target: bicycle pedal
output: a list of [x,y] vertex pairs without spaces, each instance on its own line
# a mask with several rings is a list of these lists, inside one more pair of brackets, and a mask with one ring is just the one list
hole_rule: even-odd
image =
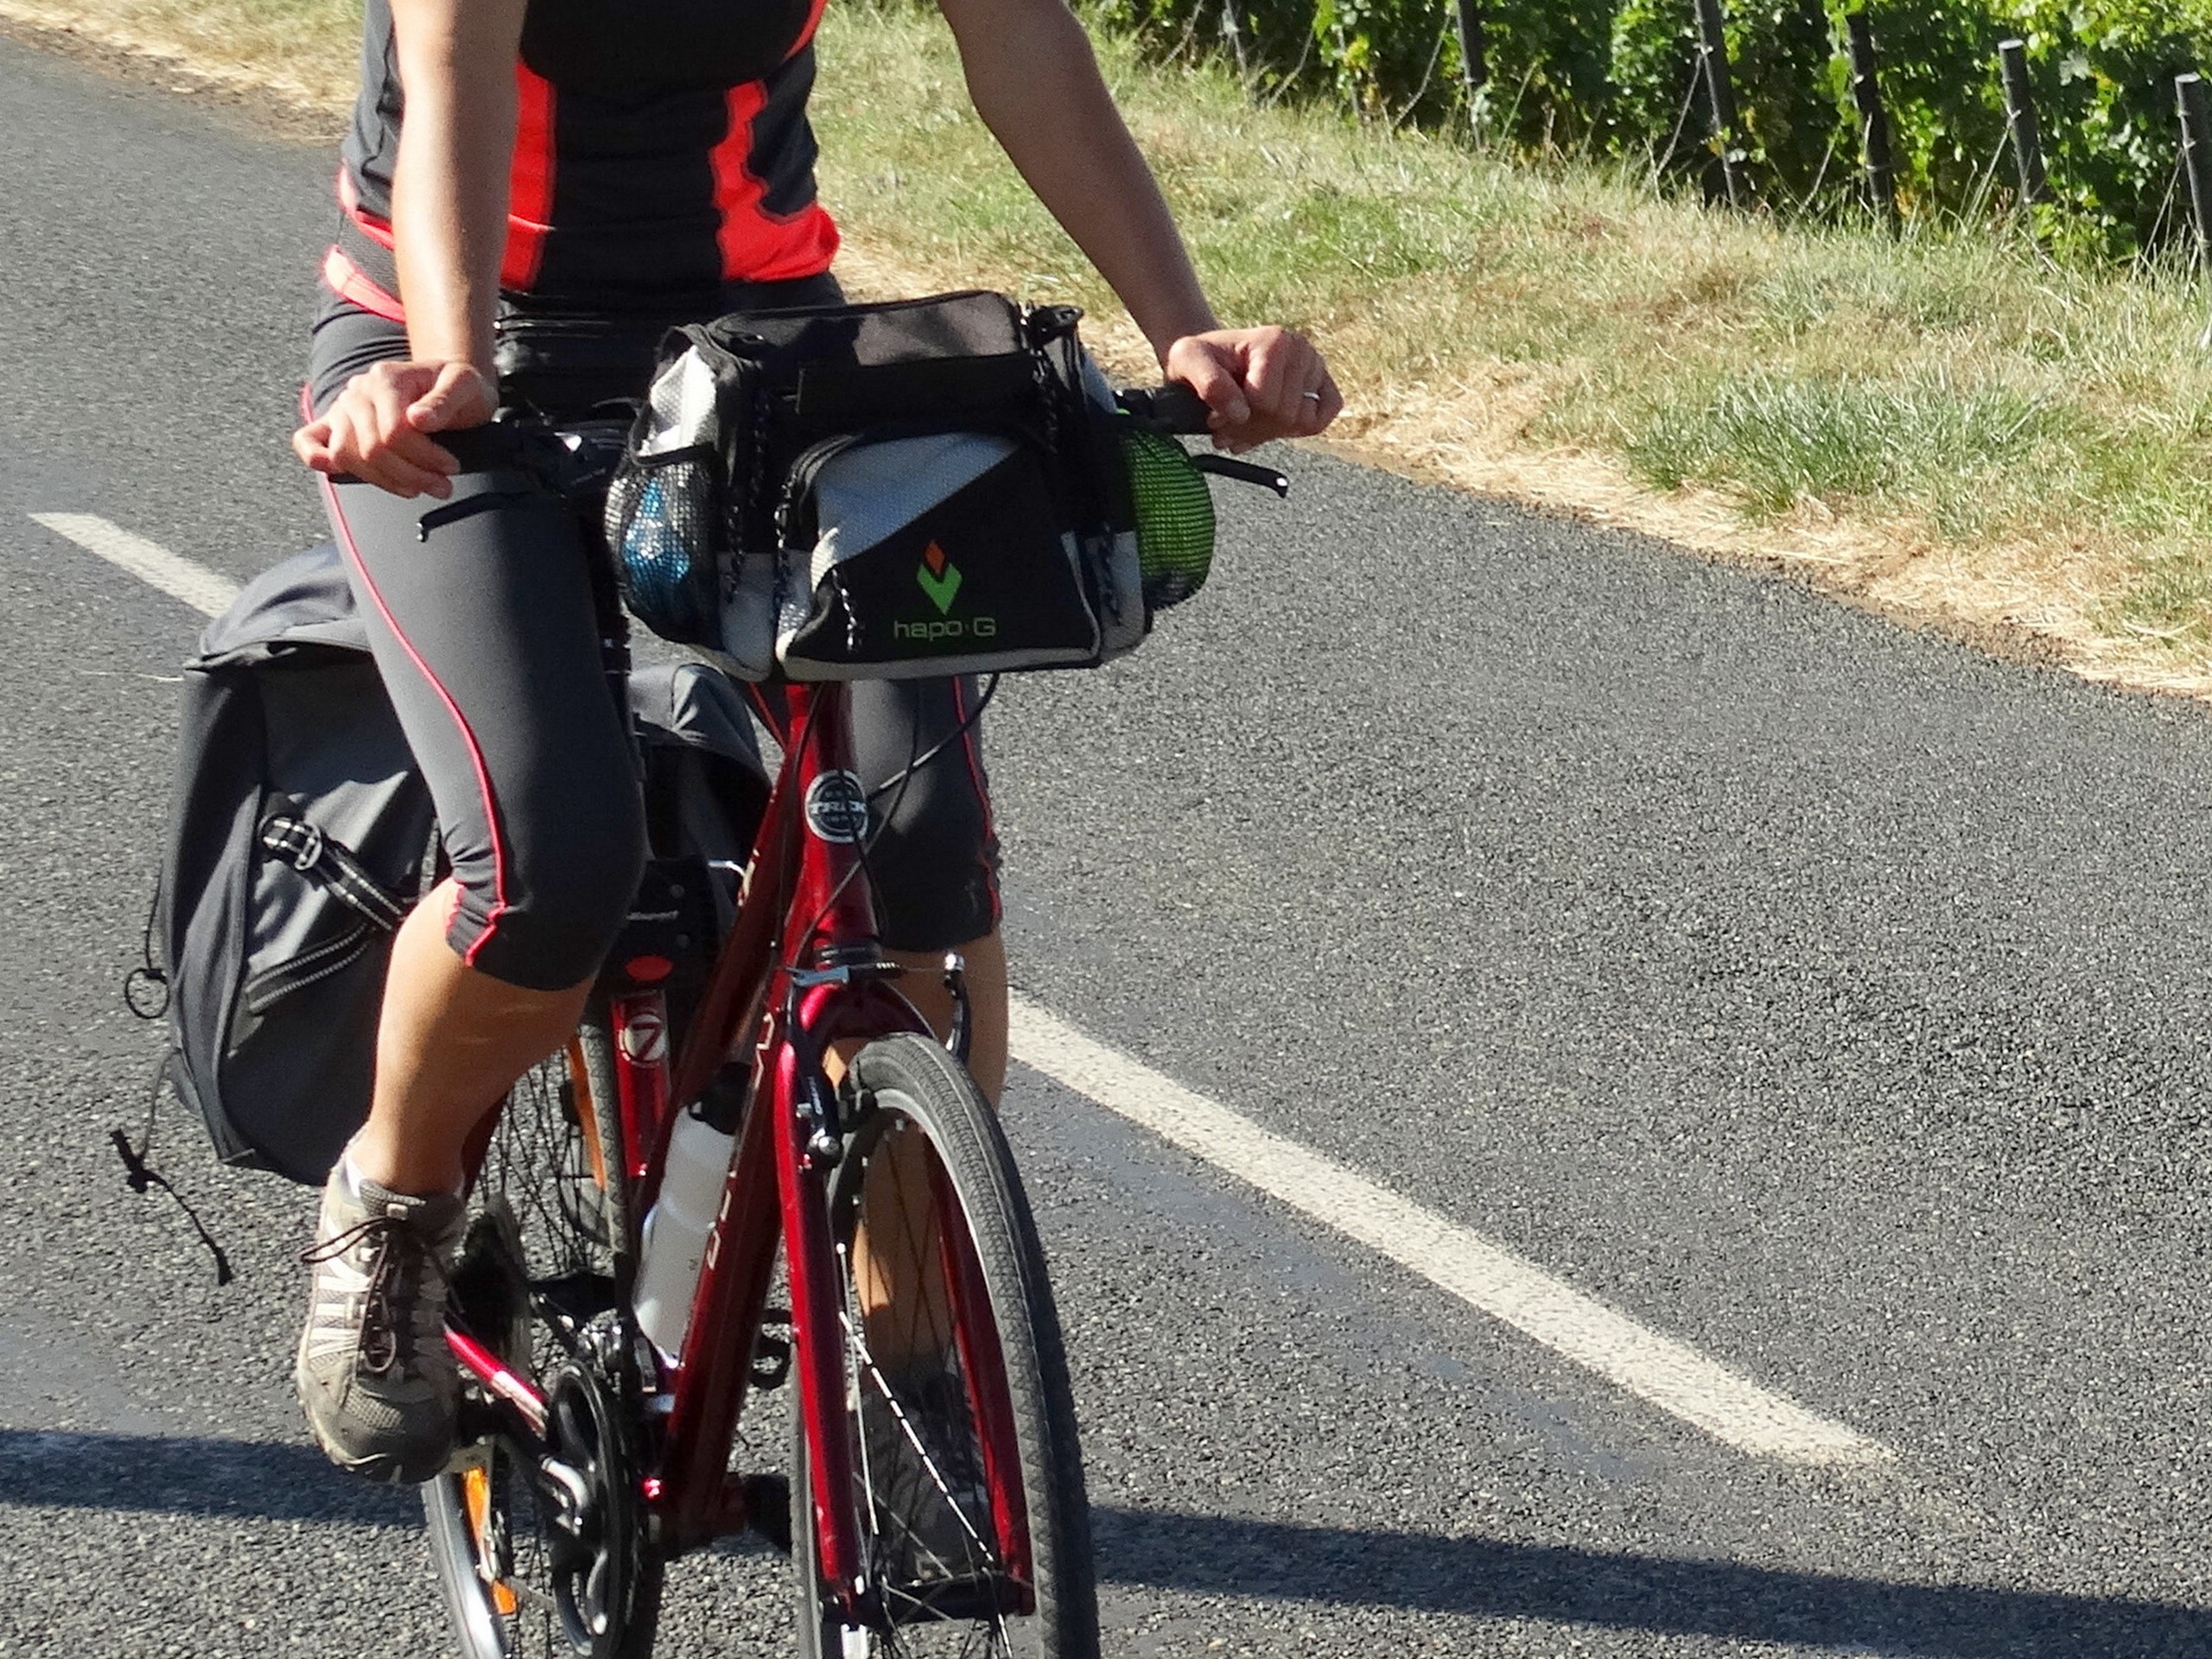
[[751,1382],[756,1389],[764,1391],[776,1389],[787,1380],[792,1365],[792,1348],[789,1340],[763,1333],[756,1341],[750,1374]]
[[766,1473],[746,1476],[741,1482],[747,1529],[784,1555],[791,1555],[793,1545],[791,1514],[791,1489],[788,1478],[779,1474]]

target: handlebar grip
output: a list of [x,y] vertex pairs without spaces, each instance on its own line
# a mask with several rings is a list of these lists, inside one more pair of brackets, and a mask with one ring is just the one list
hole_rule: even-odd
[[1131,417],[1149,429],[1166,434],[1203,435],[1210,432],[1210,409],[1192,388],[1179,382],[1154,387],[1126,389],[1116,395],[1118,404]]

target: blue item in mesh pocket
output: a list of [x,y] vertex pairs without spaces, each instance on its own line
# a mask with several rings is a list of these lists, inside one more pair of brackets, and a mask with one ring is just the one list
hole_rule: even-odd
[[686,458],[617,477],[609,496],[609,517],[619,557],[619,573],[624,602],[650,629],[665,638],[690,643],[714,643],[719,621],[715,607],[719,582],[707,528],[711,503],[702,499],[705,477],[701,462]]
[[1173,438],[1128,425],[1119,435],[1133,504],[1143,590],[1147,608],[1155,612],[1182,602],[1202,588],[1208,575],[1216,533],[1214,508],[1208,484],[1181,445]]

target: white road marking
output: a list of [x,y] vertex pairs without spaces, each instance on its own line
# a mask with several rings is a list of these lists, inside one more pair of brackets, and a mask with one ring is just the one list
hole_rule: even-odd
[[[1706,1356],[1603,1305],[1505,1248],[1089,1039],[1032,1001],[1012,998],[1012,1050],[1017,1059],[1129,1121],[1362,1243],[1620,1388],[1747,1454],[1802,1465],[1850,1465],[1888,1461],[1895,1453],[1871,1439],[1743,1378]],[[35,520],[209,616],[226,610],[239,589],[217,574],[90,514],[33,514]]]
[[238,585],[195,563],[94,515],[64,513],[33,513],[32,519],[160,590],[211,617],[227,610],[239,591]]
[[1368,1246],[1467,1303],[1661,1409],[1751,1455],[1796,1464],[1840,1465],[1886,1462],[1895,1454],[1878,1443],[1741,1377],[1710,1358],[1613,1310],[1483,1236],[1408,1199],[1082,1034],[1033,1001],[1016,995],[1012,1002],[1012,1052],[1023,1063],[1240,1179]]

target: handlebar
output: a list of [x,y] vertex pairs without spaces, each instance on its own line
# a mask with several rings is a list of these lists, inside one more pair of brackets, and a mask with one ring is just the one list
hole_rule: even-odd
[[1131,419],[1151,430],[1172,435],[1205,435],[1211,429],[1209,408],[1191,387],[1179,382],[1158,386],[1125,389],[1116,394],[1116,403]]
[[[1157,433],[1184,435],[1203,435],[1210,432],[1210,409],[1191,387],[1179,382],[1159,386],[1128,389],[1116,393],[1116,401],[1128,417],[1142,428]],[[1287,497],[1290,480],[1276,470],[1216,454],[1198,454],[1189,457],[1198,471],[1269,488],[1280,497]]]

